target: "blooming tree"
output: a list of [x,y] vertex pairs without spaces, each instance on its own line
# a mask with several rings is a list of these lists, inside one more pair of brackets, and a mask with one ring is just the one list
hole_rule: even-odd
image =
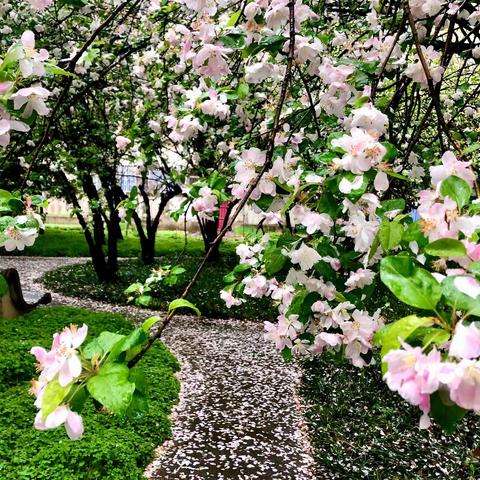
[[[221,203],[234,205],[209,249],[208,258],[247,203],[263,217],[260,225],[276,225],[281,231],[238,246],[239,265],[228,275],[221,296],[231,308],[253,298],[268,297],[278,309],[278,319],[266,322],[266,339],[273,341],[284,358],[308,358],[329,351],[338,352],[359,368],[375,363],[374,347],[380,347],[381,366],[387,386],[422,411],[420,427],[429,427],[431,416],[449,431],[470,410],[480,410],[480,336],[477,323],[480,316],[480,215],[478,182],[480,61],[479,36],[480,9],[475,2],[434,0],[331,2],[264,0],[238,2],[206,0],[136,2],[143,8],[142,26],[152,32],[151,49],[135,59],[131,77],[138,75],[145,81],[145,100],[159,96],[165,100],[137,110],[160,143],[146,149],[170,149],[199,180],[183,191],[200,220],[218,218]],[[38,428],[52,428],[64,423],[71,439],[81,434],[76,395],[91,395],[107,409],[122,415],[143,406],[141,383],[135,380],[138,360],[161,335],[179,307],[196,308],[185,299],[205,263],[205,258],[181,298],[171,302],[169,312],[149,338],[150,323],[122,339],[106,332],[80,349],[87,329],[68,329],[54,337],[51,351],[33,350],[42,371],[37,387]],[[45,113],[48,90],[31,84],[8,96],[12,110],[39,116]],[[381,282],[413,311],[403,319],[384,318],[381,309],[369,311],[369,299]],[[114,148],[127,153],[135,144],[135,134],[144,123],[136,121],[135,128],[117,127]],[[39,50],[26,66],[17,61],[19,71],[41,76],[46,54]],[[73,64],[78,75],[93,62],[86,48]],[[135,210],[136,193],[127,199],[129,210]],[[174,181],[185,183],[179,171]],[[118,392],[107,388],[119,384]]]

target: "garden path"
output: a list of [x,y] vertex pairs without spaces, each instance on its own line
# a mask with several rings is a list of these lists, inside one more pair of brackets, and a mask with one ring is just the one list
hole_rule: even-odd
[[[180,377],[182,383],[181,398],[172,415],[173,425],[173,439],[157,449],[157,457],[145,472],[150,479],[179,480],[313,480],[313,463],[302,414],[302,404],[296,392],[300,376],[300,369],[292,364],[285,364],[271,346],[263,340],[262,324],[248,321],[211,319],[177,316],[165,332],[164,341],[176,355],[182,366]],[[0,257],[1,268],[18,268],[24,289],[33,295],[45,292],[40,279],[45,272],[63,265],[85,262],[84,258],[10,257]],[[69,305],[120,313],[138,321],[158,313],[131,306],[119,306],[86,299],[80,300],[53,293],[53,303]]]

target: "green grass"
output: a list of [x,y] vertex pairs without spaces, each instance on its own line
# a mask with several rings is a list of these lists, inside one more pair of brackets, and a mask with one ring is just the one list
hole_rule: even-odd
[[[125,260],[120,262],[119,277],[117,283],[108,284],[98,282],[97,278],[91,263],[63,267],[47,273],[44,277],[44,284],[50,289],[71,296],[82,298],[90,298],[117,304],[126,304],[127,300],[124,290],[131,284],[135,282],[144,282],[154,266],[144,266],[139,260]],[[203,315],[214,318],[234,318],[254,320],[272,320],[279,314],[271,307],[268,299],[251,299],[241,306],[228,309],[220,298],[219,293],[225,284],[222,278],[233,269],[237,261],[237,256],[225,255],[219,260],[207,264],[189,296],[189,300],[197,306]],[[166,264],[183,266],[186,270],[175,286],[156,286],[154,290],[156,301],[152,308],[166,309],[169,302],[180,296],[196,269],[200,260],[198,257],[172,255],[159,258],[157,265]],[[185,313],[192,313],[186,309]]]
[[[90,256],[83,232],[78,225],[52,225],[48,224],[45,233],[39,236],[34,245],[17,254],[32,256],[61,257],[86,257]],[[156,241],[156,256],[182,252],[185,246],[185,237],[183,232],[177,231],[158,231]],[[138,257],[140,253],[140,243],[137,235],[130,228],[125,234],[123,240],[118,241],[119,257]],[[204,252],[203,240],[200,236],[189,234],[187,240],[186,253],[193,256],[201,256]],[[237,240],[227,239],[222,242],[221,249],[222,253],[232,253],[238,244]]]
[[379,365],[364,369],[359,369],[347,363],[336,363],[333,356],[325,355],[319,359],[305,364],[302,391],[306,405],[306,416],[310,429],[317,468],[317,478],[324,478],[323,472],[331,472],[329,478],[356,480],[361,479],[395,480],[454,479],[463,480],[480,478],[480,467],[471,452],[480,445],[480,434],[478,418],[471,413],[454,435],[445,435],[436,425],[428,431],[418,429],[420,410],[410,406],[397,395],[389,390],[382,380]]
[[138,366],[145,371],[149,386],[148,394],[150,411],[140,419],[128,420],[96,411],[92,401],[88,402],[82,412],[85,426],[84,438],[74,443],[68,439],[63,427],[45,432],[35,430],[32,423],[37,411],[33,404],[34,399],[28,394],[29,380],[35,375],[34,358],[28,353],[32,345],[50,346],[52,334],[70,323],[88,324],[91,336],[106,330],[122,333],[128,332],[132,327],[130,322],[120,316],[107,313],[96,313],[81,309],[66,307],[40,308],[23,317],[12,320],[0,320],[0,348],[2,352],[0,367],[0,379],[2,386],[0,393],[0,479],[7,480],[140,480],[145,467],[152,459],[155,447],[163,443],[172,434],[168,414],[178,399],[179,385],[174,373],[180,368],[175,358],[160,342],[154,346]]

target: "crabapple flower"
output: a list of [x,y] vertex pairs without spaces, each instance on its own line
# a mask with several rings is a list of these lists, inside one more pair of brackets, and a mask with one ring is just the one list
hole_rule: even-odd
[[205,77],[209,77],[216,81],[220,80],[224,76],[230,74],[230,69],[224,57],[233,50],[231,49],[220,46],[211,44],[205,44],[196,55],[193,61],[193,66],[199,74]]
[[332,146],[341,148],[347,153],[340,159],[334,159],[334,164],[343,169],[350,171],[355,174],[361,174],[369,170],[381,161],[386,152],[386,148],[367,132],[360,128],[352,128],[350,135],[343,135],[342,137],[332,140]]
[[125,150],[131,142],[132,141],[128,138],[120,135],[118,136],[117,136],[115,140],[117,149],[121,150]]
[[475,278],[467,276],[459,276],[454,279],[454,287],[462,293],[474,299],[476,299],[480,294],[480,283]]
[[46,49],[40,49],[38,52],[35,48],[35,36],[33,32],[28,30],[23,33],[21,38],[21,42],[24,52],[24,56],[19,61],[20,70],[24,78],[34,75],[39,76],[45,76],[45,68],[43,63],[48,59],[49,55]]
[[311,234],[315,233],[318,231],[322,232],[324,235],[328,235],[333,225],[333,221],[330,216],[324,213],[320,214],[309,209],[301,205],[297,205],[291,209],[291,214],[293,222],[301,224],[306,227],[306,233]]
[[203,217],[207,217],[211,216],[210,214],[218,210],[218,200],[216,196],[209,187],[202,187],[199,191],[200,197],[195,199],[192,204],[192,207]]
[[16,250],[23,251],[25,247],[29,247],[33,245],[38,235],[38,232],[36,228],[20,228],[16,226],[12,226],[0,233],[0,247],[4,247],[7,252],[10,252]]
[[[428,66],[432,80],[434,84],[438,83],[441,79],[445,69],[439,65],[435,65],[434,62],[440,60],[441,54],[434,50],[433,46],[429,46],[428,49],[421,45],[422,52]],[[405,71],[405,75],[423,86],[427,86],[427,78],[421,62],[417,53],[414,58],[417,62],[408,65]]]
[[476,413],[480,412],[480,362],[476,360],[464,359],[459,362],[454,369],[452,377],[448,383],[451,400],[462,408],[474,410]]
[[388,122],[388,117],[377,109],[370,103],[369,103],[357,109],[352,112],[352,116],[350,124],[350,128],[361,128],[368,132],[370,136],[378,138],[385,133]]
[[75,324],[65,328],[61,333],[55,333],[53,339],[52,347],[50,353],[40,347],[33,347],[31,352],[37,359],[39,370],[41,370],[40,381],[51,381],[58,373],[58,381],[61,386],[65,386],[71,383],[75,378],[79,377],[82,371],[82,365],[77,350],[86,338],[88,331],[87,325],[83,325],[80,329]]
[[459,322],[456,326],[455,331],[449,349],[449,355],[462,359],[473,359],[480,356],[480,331],[478,328],[476,323],[472,323],[468,326],[464,326],[463,322]]
[[450,176],[454,175],[463,179],[472,187],[473,187],[476,178],[471,168],[471,162],[465,162],[457,160],[454,152],[448,151],[443,154],[441,160],[443,165],[430,167],[431,184],[436,188],[438,188],[442,181]]
[[368,269],[364,269],[360,268],[356,272],[352,272],[347,280],[345,284],[348,288],[348,290],[352,290],[357,288],[361,289],[368,285],[372,284],[375,277],[375,272]]
[[312,268],[317,262],[321,260],[321,257],[318,252],[314,249],[308,246],[304,243],[302,243],[301,247],[289,253],[291,260],[293,264],[299,264],[302,271],[306,271]]
[[427,355],[423,354],[421,347],[413,347],[403,342],[403,349],[392,350],[383,357],[383,361],[388,365],[388,371],[383,377],[391,391],[396,391],[408,402],[413,405],[417,406],[422,410],[423,414],[420,420],[420,428],[427,428],[431,425],[428,415],[430,408],[430,394],[434,393],[439,388],[441,380],[447,380],[451,369],[451,364],[442,363],[440,354],[435,348]]
[[20,121],[12,119],[9,113],[4,110],[0,107],[0,146],[5,147],[10,143],[10,132],[13,131],[26,132],[30,130],[30,127],[26,124]]
[[230,291],[223,290],[222,289],[220,293],[220,297],[225,303],[227,308],[231,308],[233,306],[238,306],[245,302],[247,300],[234,297]]
[[41,409],[37,414],[34,423],[35,428],[39,430],[47,430],[56,428],[63,424],[65,425],[65,429],[68,436],[71,440],[77,440],[81,438],[84,431],[83,420],[81,416],[65,405],[62,405],[58,407],[44,419]]
[[14,108],[18,110],[25,106],[24,111],[22,115],[24,118],[32,116],[33,111],[35,111],[41,116],[49,115],[49,110],[44,101],[51,93],[45,88],[38,86],[34,86],[32,87],[22,88],[12,95],[11,98],[14,102]]
[[27,0],[27,1],[31,6],[33,9],[38,10],[43,10],[45,9],[53,4],[53,0]]
[[243,282],[245,285],[244,293],[254,298],[260,298],[266,295],[268,290],[268,282],[266,278],[262,275],[257,275],[253,277],[249,276],[243,279]]
[[341,193],[348,194],[355,190],[357,190],[361,188],[363,184],[364,179],[363,175],[358,175],[360,176],[355,176],[354,180],[351,181],[347,179],[349,178],[343,177],[338,186],[338,188]]
[[245,74],[245,81],[248,83],[258,84],[268,79],[275,81],[281,80],[284,76],[284,67],[280,65],[276,65],[266,62],[259,62],[247,66]]
[[386,173],[380,170],[379,170],[376,175],[374,181],[374,187],[376,191],[380,192],[388,190],[389,186],[389,182],[388,177]]

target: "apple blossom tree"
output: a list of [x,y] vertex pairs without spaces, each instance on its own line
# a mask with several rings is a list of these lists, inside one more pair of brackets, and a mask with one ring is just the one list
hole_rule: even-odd
[[[105,22],[124,4],[125,12],[142,11],[142,28],[148,33],[149,51],[134,60],[131,76],[146,77],[143,101],[158,96],[151,108],[133,108],[135,129],[116,124],[116,150],[129,151],[147,124],[158,143],[139,143],[133,153],[171,151],[199,181],[187,187],[180,171],[172,178],[186,193],[183,209],[191,206],[202,221],[218,220],[221,204],[231,205],[226,218],[216,228],[207,253],[180,299],[173,300],[163,320],[154,317],[125,337],[106,332],[86,343],[87,327],[71,327],[54,336],[51,350],[33,349],[41,374],[33,388],[39,410],[35,425],[43,430],[64,424],[70,438],[79,438],[84,430],[78,412],[88,395],[117,415],[136,415],[146,408],[138,362],[167,326],[180,306],[199,311],[186,299],[206,262],[247,203],[262,215],[259,232],[265,223],[278,226],[279,235],[259,235],[255,242],[238,246],[239,265],[228,275],[221,296],[230,308],[254,298],[268,297],[278,309],[278,319],[265,323],[265,335],[286,358],[309,358],[332,350],[360,368],[375,364],[375,347],[379,349],[382,371],[388,387],[421,411],[420,426],[427,429],[432,418],[450,432],[468,411],[480,411],[480,202],[478,181],[480,61],[480,7],[474,1],[362,0],[354,2],[285,0],[223,1],[208,0],[154,1],[105,5]],[[10,116],[23,109],[23,115],[46,116],[45,99],[56,94],[38,85],[19,87],[18,81],[47,72],[45,52],[25,53],[29,47],[22,42],[23,56],[11,61],[13,74],[5,77],[3,120],[24,139],[26,129]],[[403,318],[383,318],[381,309],[369,312],[368,301],[381,281],[398,300],[411,307],[411,314]],[[52,111],[34,152],[46,146],[58,120]],[[136,209],[136,191],[122,203],[133,215]],[[76,59],[88,69],[90,43]],[[26,179],[35,174],[38,152],[26,167]],[[119,102],[117,119],[127,104]],[[112,91],[120,100],[129,93]],[[47,7],[54,2],[46,1],[33,7]],[[27,54],[29,67],[21,66]]]

